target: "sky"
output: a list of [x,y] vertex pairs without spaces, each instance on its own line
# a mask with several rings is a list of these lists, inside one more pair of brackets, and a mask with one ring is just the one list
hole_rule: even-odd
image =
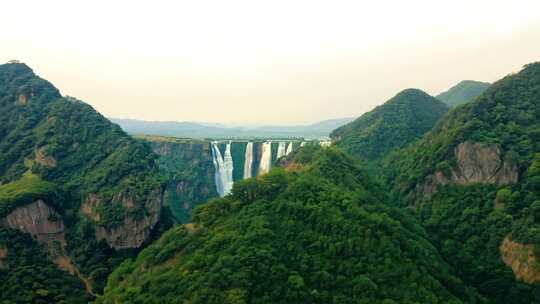
[[466,79],[492,82],[520,69],[525,64],[540,60],[540,1],[534,0],[372,1],[317,1],[289,0],[147,1],[35,1],[28,0],[0,2],[0,63],[16,59],[28,64],[38,75],[52,82],[63,93],[83,100],[108,117],[156,120],[259,124],[303,124],[333,118],[357,116],[379,105],[405,88],[414,87],[435,95]]

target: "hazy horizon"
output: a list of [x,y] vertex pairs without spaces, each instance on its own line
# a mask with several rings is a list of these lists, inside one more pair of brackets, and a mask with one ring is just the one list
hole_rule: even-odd
[[344,1],[277,1],[269,2],[247,1],[202,1],[178,4],[164,1],[142,2],[93,2],[59,1],[48,3],[38,1],[12,2],[1,5],[5,11],[20,12],[3,16],[0,24],[5,30],[0,34],[1,62],[17,59],[27,64],[40,76],[52,82],[63,94],[76,97],[90,104],[107,117],[159,121],[186,121],[212,123],[274,125],[307,124],[329,119],[357,116],[384,102],[403,89],[413,87],[435,95],[466,79],[493,82],[510,73],[519,71],[524,64],[540,60],[540,19],[536,16],[540,8],[540,1],[460,1],[442,4],[431,1],[383,1],[367,4]]

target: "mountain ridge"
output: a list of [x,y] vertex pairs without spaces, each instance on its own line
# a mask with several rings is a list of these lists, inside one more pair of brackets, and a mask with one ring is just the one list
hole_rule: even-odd
[[438,99],[442,101],[451,107],[459,106],[460,105],[471,101],[482,93],[491,85],[490,83],[471,80],[463,80],[446,91],[434,96]]
[[205,138],[225,139],[242,138],[297,138],[304,137],[308,138],[327,137],[333,129],[353,119],[351,118],[343,118],[324,120],[312,124],[302,125],[289,125],[245,126],[231,126],[193,122],[157,121],[149,121],[133,119],[125,119],[112,118],[110,120],[119,125],[127,132],[131,134],[141,134],[150,135],[169,136],[200,139]]
[[394,96],[381,105],[362,115],[350,123],[332,131],[331,138],[336,145],[352,155],[368,161],[375,161],[381,159],[393,150],[401,148],[420,137],[431,129],[436,122],[449,110],[445,104],[419,89],[405,89]]

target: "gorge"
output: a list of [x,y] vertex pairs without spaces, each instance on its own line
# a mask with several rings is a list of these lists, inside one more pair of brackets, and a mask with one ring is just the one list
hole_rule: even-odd
[[301,146],[308,144],[323,144],[327,141],[308,141],[301,139],[279,139],[211,140],[181,139],[172,137],[150,136],[136,136],[136,138],[150,144],[155,153],[159,156],[157,161],[161,171],[167,180],[164,198],[165,204],[169,206],[175,218],[181,222],[188,222],[193,208],[207,201],[212,198],[223,197],[231,191],[233,183],[248,178],[255,177],[268,172],[276,163],[278,159],[291,153]]

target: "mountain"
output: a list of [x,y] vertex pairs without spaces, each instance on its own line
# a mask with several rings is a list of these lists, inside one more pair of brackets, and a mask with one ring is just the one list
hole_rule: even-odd
[[489,83],[470,80],[465,80],[460,82],[456,85],[452,87],[447,91],[443,92],[435,97],[448,105],[448,106],[453,107],[466,103],[472,100],[484,92],[491,84]]
[[83,102],[70,97],[63,97],[52,84],[36,76],[27,65],[19,63],[0,64],[0,168],[0,298],[11,303],[49,303],[54,302],[87,303],[92,294],[101,289],[109,272],[126,257],[147,242],[158,227],[162,204],[162,180],[158,174],[155,157],[149,146],[135,140]]
[[352,120],[352,118],[344,118],[327,120],[309,125],[258,126],[254,127],[240,126],[230,126],[215,124],[209,124],[190,122],[170,122],[148,121],[129,119],[120,119],[112,118],[111,120],[121,126],[123,130],[131,134],[139,134],[202,139],[212,138],[215,139],[254,138],[313,138],[326,137],[334,129]]
[[449,263],[457,269],[459,277],[489,299],[489,303],[539,303],[540,257],[539,253],[540,209],[540,63],[532,63],[524,67],[519,73],[508,76],[496,82],[473,101],[455,108],[438,123],[435,128],[419,141],[389,157],[385,162],[386,184],[391,185],[395,199],[404,206],[415,209],[435,244]]
[[196,210],[193,223],[171,229],[157,241],[142,251],[135,260],[127,260],[110,276],[104,295],[97,298],[97,303],[354,303],[478,303],[481,299],[459,279],[427,239],[426,233],[409,214],[391,206],[384,192],[366,176],[353,160],[335,148],[323,148],[314,145],[301,148],[280,162],[285,168],[275,168],[268,174],[235,183],[232,194],[203,205]]
[[392,151],[401,148],[419,138],[431,129],[434,125],[448,110],[445,104],[422,91],[417,89],[407,89],[402,91],[382,105],[364,114],[352,122],[334,130],[330,135],[336,145],[351,154],[364,160],[379,160]]

